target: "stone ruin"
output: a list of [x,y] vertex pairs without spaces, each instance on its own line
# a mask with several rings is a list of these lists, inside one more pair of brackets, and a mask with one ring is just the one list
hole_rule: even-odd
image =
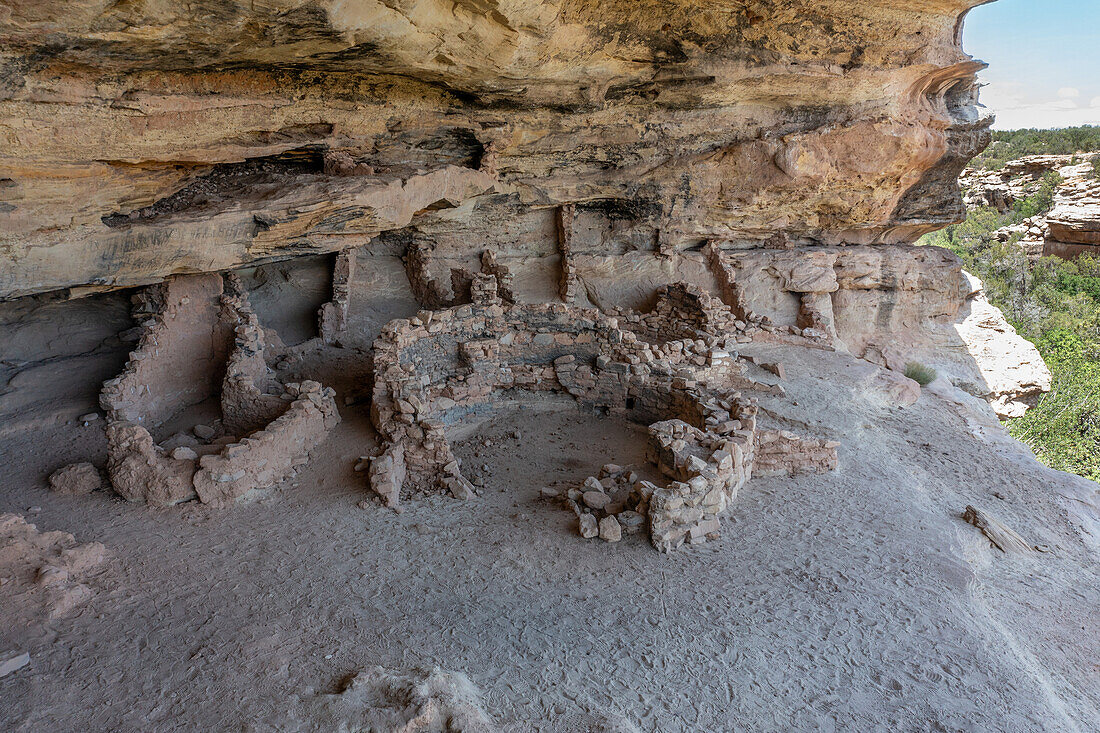
[[[121,375],[104,383],[99,402],[107,414],[108,476],[116,491],[128,500],[163,506],[197,498],[208,505],[225,506],[255,490],[274,486],[294,473],[339,421],[333,390],[312,381],[283,384],[266,362],[264,332],[236,275],[218,273],[174,277],[134,295],[134,317],[141,325],[141,337]],[[221,415],[207,426],[180,423],[192,407],[209,404]]]
[[[371,419],[383,440],[383,451],[370,462],[369,485],[387,506],[397,507],[403,499],[439,491],[464,500],[476,496],[449,444],[447,430],[489,413],[522,392],[567,394],[580,406],[649,427],[648,459],[668,482],[660,486],[612,464],[559,498],[577,515],[581,536],[616,541],[624,534],[645,530],[654,546],[663,552],[718,536],[719,519],[751,476],[835,469],[838,444],[759,427],[755,394],[783,395],[783,387],[748,379],[737,345],[767,336],[814,343],[826,337],[807,328],[777,327],[745,307],[733,307],[695,284],[681,282],[657,288],[648,310],[587,308],[567,303],[517,303],[512,293],[510,270],[487,251],[480,257],[482,272],[454,271],[451,278],[456,295],[448,298],[425,276],[422,291],[439,293],[439,308],[387,323],[374,343]],[[131,301],[141,335],[122,373],[104,384],[99,400],[107,414],[108,476],[112,487],[127,500],[163,506],[195,499],[213,506],[227,506],[256,490],[273,487],[293,475],[339,421],[334,391],[313,381],[283,383],[271,366],[285,354],[280,340],[262,327],[235,273],[176,276],[137,292]],[[319,310],[319,344],[330,344],[348,333],[346,284],[355,259],[346,252],[336,259],[333,299]],[[65,493],[84,493],[99,487],[98,471],[90,464],[79,464],[56,471],[50,482]],[[781,377],[781,364],[757,364]]]
[[738,318],[727,305],[693,285],[680,283],[659,288],[651,311],[607,316],[598,310],[563,304],[509,304],[499,296],[498,276],[486,271],[472,276],[471,303],[421,313],[386,324],[374,345],[375,382],[371,410],[372,421],[384,440],[384,451],[370,463],[370,485],[386,505],[396,507],[404,497],[444,491],[458,498],[474,497],[473,485],[464,477],[447,437],[447,429],[492,410],[516,392],[553,392],[571,395],[581,407],[601,411],[649,426],[651,460],[671,481],[666,487],[635,479],[612,465],[564,498],[579,518],[581,534],[619,540],[623,525],[632,530],[645,524],[654,547],[663,552],[718,536],[720,517],[755,470],[773,474],[835,469],[837,443],[803,439],[789,432],[763,429],[757,424],[757,404],[742,393],[760,389],[781,395],[782,389],[745,378],[744,362],[733,349],[759,328]]
[[[365,352],[371,336],[371,419],[382,440],[382,452],[369,460],[369,485],[386,506],[398,507],[403,499],[434,492],[469,499],[477,494],[452,450],[447,432],[484,416],[524,394],[552,393],[569,396],[580,408],[612,415],[648,428],[647,456],[661,482],[613,464],[558,497],[577,516],[580,535],[612,542],[642,531],[660,552],[717,537],[719,520],[750,477],[831,470],[837,466],[837,444],[758,425],[756,395],[784,396],[782,385],[746,377],[748,362],[784,380],[784,365],[737,353],[742,343],[784,343],[813,349],[852,350],[871,360],[877,347],[863,325],[885,297],[884,282],[925,290],[940,260],[916,251],[890,274],[870,255],[836,249],[796,250],[778,236],[765,249],[742,252],[707,243],[699,261],[709,275],[653,288],[648,302],[593,308],[579,295],[563,258],[562,282],[571,281],[572,302],[520,302],[511,261],[483,250],[477,273],[452,260],[435,263],[432,249],[409,245],[404,263],[411,291],[426,309],[380,327],[353,320],[356,251],[347,249],[334,258],[331,301],[322,305],[309,349],[352,345]],[[100,403],[107,412],[108,478],[116,491],[129,500],[163,506],[193,499],[225,507],[257,490],[272,488],[296,473],[339,420],[334,391],[309,380],[284,383],[270,366],[304,353],[305,346],[285,347],[277,334],[262,327],[237,274],[177,275],[141,291],[132,299],[141,337],[122,374],[104,384]],[[56,472],[50,482],[61,493],[87,493],[101,485],[97,468],[79,463]],[[933,298],[920,309],[950,324],[954,314]],[[901,403],[912,403],[920,389],[914,385]],[[435,276],[450,269],[449,288]]]

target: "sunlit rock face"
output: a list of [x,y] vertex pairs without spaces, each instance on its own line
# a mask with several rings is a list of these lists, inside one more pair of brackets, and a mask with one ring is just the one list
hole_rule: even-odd
[[461,242],[473,252],[490,246],[503,253],[541,250],[554,235],[546,223],[556,207],[572,203],[593,234],[577,244],[613,255],[631,247],[676,253],[715,240],[733,248],[757,246],[779,232],[800,246],[905,242],[962,216],[955,178],[962,165],[986,144],[988,122],[977,109],[974,72],[982,67],[960,49],[961,16],[980,0],[603,0],[316,0],[133,0],[0,0],[0,298],[64,288],[132,286],[156,281],[172,273],[230,269],[250,262],[358,247],[385,231],[396,254],[409,243]]

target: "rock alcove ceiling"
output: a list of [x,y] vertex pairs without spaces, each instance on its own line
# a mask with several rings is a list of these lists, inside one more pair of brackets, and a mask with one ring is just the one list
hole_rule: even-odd
[[778,232],[806,245],[907,242],[962,215],[954,178],[967,160],[988,142],[988,119],[976,105],[975,71],[983,66],[959,50],[959,17],[973,2],[848,1],[656,2],[374,2],[83,2],[58,4],[6,1],[0,19],[3,54],[0,121],[6,143],[0,161],[5,229],[0,298],[73,287],[79,292],[152,283],[173,273],[221,270],[279,258],[388,243],[391,252],[410,236],[446,247],[457,238],[508,254],[538,252],[544,212],[574,204],[605,230],[579,238],[586,249],[612,254],[625,247],[684,251],[711,240],[756,247]]

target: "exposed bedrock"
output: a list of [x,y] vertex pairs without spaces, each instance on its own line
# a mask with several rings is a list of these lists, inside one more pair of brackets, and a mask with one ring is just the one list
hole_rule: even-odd
[[986,143],[988,120],[976,105],[975,61],[960,50],[960,17],[980,0],[754,0],[732,3],[642,0],[457,3],[203,0],[189,3],[1,0],[0,10],[0,211],[0,298],[65,288],[76,292],[153,283],[171,274],[231,269],[259,261],[350,249],[384,233],[429,244],[460,237],[471,253],[498,239],[534,253],[559,238],[537,215],[576,206],[576,248],[609,255],[621,253],[624,241],[668,254],[718,239],[742,247],[757,246],[779,232],[798,245],[904,242],[962,216],[955,178],[962,165]]
[[[918,235],[964,216],[956,175],[988,141],[989,120],[977,103],[976,62],[960,46],[962,18],[979,0],[842,0],[457,2],[222,1],[113,3],[0,0],[0,217],[0,300],[11,352],[4,355],[0,414],[27,415],[43,402],[30,389],[75,357],[66,338],[79,331],[80,296],[97,295],[112,313],[109,325],[88,324],[109,379],[103,388],[111,484],[128,499],[166,505],[193,498],[224,505],[289,478],[339,419],[333,391],[287,367],[312,349],[365,375],[393,356],[385,337],[453,320],[462,358],[441,360],[465,382],[472,364],[485,399],[518,379],[604,409],[645,412],[643,425],[679,420],[717,455],[727,435],[700,421],[711,396],[618,376],[667,361],[660,349],[621,355],[618,339],[697,344],[674,353],[689,370],[723,364],[740,342],[792,340],[807,348],[845,350],[896,372],[917,359],[1012,416],[1050,385],[1040,359],[987,304],[947,251],[911,246]],[[468,491],[434,425],[463,397],[431,394],[432,415],[401,409],[375,422],[389,445],[370,474],[385,498],[451,477],[451,494]],[[341,396],[347,406],[372,399],[376,418],[390,383],[383,369]],[[920,391],[894,373],[868,389],[890,404],[911,404]],[[743,440],[771,471],[791,443],[761,434]],[[134,325],[108,290],[140,287]],[[537,361],[548,331],[579,348]],[[750,407],[731,400],[736,380],[722,386],[724,422]],[[705,327],[676,304],[689,295],[709,317]],[[411,378],[454,393],[456,385],[413,371]],[[623,383],[577,386],[574,371]],[[470,304],[493,309],[489,328],[468,313]],[[418,415],[409,436],[389,434],[410,414]],[[504,330],[532,336],[512,347]],[[755,365],[782,378],[782,364]],[[122,344],[138,341],[124,367]]]

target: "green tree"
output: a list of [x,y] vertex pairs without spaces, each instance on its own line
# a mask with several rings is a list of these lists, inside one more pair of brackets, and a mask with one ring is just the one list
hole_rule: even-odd
[[1011,434],[1032,447],[1039,459],[1050,466],[1100,481],[1100,260],[1086,256],[1070,262],[1049,256],[1033,262],[1016,246],[1017,235],[1002,243],[993,232],[1050,209],[1058,177],[1048,175],[1034,192],[1005,213],[986,207],[971,211],[965,221],[926,236],[919,243],[947,247],[959,256],[968,270],[983,280],[989,298],[1022,336],[1034,342],[1052,372],[1052,390],[1021,418],[1008,422]]

